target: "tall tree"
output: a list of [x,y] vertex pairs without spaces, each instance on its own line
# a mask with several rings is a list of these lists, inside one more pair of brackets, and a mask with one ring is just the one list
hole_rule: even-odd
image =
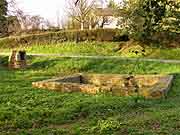
[[[170,22],[171,26],[173,24],[175,27],[179,27],[178,19],[179,17],[180,12],[179,10],[180,8],[178,0],[177,1],[173,0],[124,0],[124,3],[122,4],[124,12],[123,18],[124,22],[124,23],[131,33],[133,33],[139,38],[149,39],[150,38],[156,33],[164,30],[165,27],[164,27],[168,20],[172,19],[173,18],[174,20],[174,24]],[[178,24],[178,25],[175,26],[175,23]]]
[[0,0],[0,36],[6,34],[7,32],[7,21],[6,17],[8,9],[7,10],[8,4],[6,0]]
[[167,9],[169,10],[167,10],[165,19],[163,21],[163,30],[173,32],[180,33],[180,0],[176,0],[172,1],[172,0],[171,1],[169,0],[168,2]]

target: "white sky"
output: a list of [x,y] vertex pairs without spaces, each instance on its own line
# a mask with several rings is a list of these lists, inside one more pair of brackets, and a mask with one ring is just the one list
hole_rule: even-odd
[[26,13],[32,15],[39,15],[45,18],[46,19],[50,20],[52,22],[56,22],[57,18],[57,14],[59,14],[61,20],[65,14],[64,12],[65,6],[65,1],[67,0],[16,0],[17,3],[20,9],[21,9]]
[[[23,9],[24,12],[31,15],[39,15],[45,18],[46,19],[50,20],[50,21],[55,23],[56,21],[57,23],[57,16],[59,13],[60,18],[58,19],[62,20],[64,19],[66,15],[65,12],[66,2],[69,0],[16,0],[17,4],[18,4],[19,8]],[[115,0],[116,2],[121,1],[119,0]]]

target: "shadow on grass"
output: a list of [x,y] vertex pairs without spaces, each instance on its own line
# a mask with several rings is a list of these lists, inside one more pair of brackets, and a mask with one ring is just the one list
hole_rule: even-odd
[[136,61],[123,60],[113,59],[94,59],[66,58],[31,58],[30,61],[32,63],[29,68],[29,69],[36,70],[44,70],[48,69],[57,70],[57,72],[65,72],[63,71],[71,72],[75,71],[84,72],[106,73],[110,73],[133,74],[161,74],[161,73],[165,74],[169,74],[176,73],[180,72],[180,64],[172,64],[156,62],[148,62],[142,61],[144,62]]
[[93,72],[100,73],[106,73],[123,74],[163,74],[161,73],[170,74],[175,73],[180,71],[177,67],[179,66],[180,69],[180,65],[174,64],[169,64],[154,62],[142,62],[134,61],[111,59],[112,60],[102,59],[100,60],[87,60],[86,65],[85,65],[82,67],[83,71]]
[[133,74],[173,74],[175,77],[172,88],[168,94],[168,98],[170,98],[176,96],[180,97],[180,93],[177,91],[180,86],[180,74],[178,74],[180,71],[180,65],[176,64],[169,64],[154,62],[139,62],[135,61],[119,60],[115,59],[117,60],[110,59],[112,60],[102,59],[81,59],[75,58],[77,59],[63,58],[55,58],[49,59],[45,58],[47,59],[43,59],[35,61],[34,61],[30,68],[30,69],[35,70],[36,70],[40,69],[48,72],[52,72],[52,76],[55,73],[63,73],[67,71],[67,73],[75,73],[80,72],[99,73],[120,74],[129,74],[130,72]]
[[4,66],[7,66],[8,64],[8,56],[0,56],[0,64]]
[[36,70],[41,69],[46,69],[50,67],[54,67],[57,63],[55,63],[59,60],[55,59],[52,59],[54,60],[43,60],[32,63],[28,69]]

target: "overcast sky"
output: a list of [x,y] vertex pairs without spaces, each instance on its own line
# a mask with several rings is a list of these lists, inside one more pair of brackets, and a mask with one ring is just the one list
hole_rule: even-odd
[[64,15],[65,1],[67,0],[16,0],[17,4],[21,10],[22,9],[25,13],[32,15],[39,15],[45,18],[45,19],[49,19],[52,22],[56,22],[57,18],[57,15],[58,13],[61,19]]
[[[32,15],[39,15],[45,18],[45,19],[49,19],[52,22],[57,22],[57,15],[61,16],[60,17],[60,19],[64,19],[65,17],[65,12],[66,2],[69,0],[16,0],[17,4],[18,4],[19,8],[23,9],[25,13]],[[121,1],[119,0],[115,0],[116,2]]]

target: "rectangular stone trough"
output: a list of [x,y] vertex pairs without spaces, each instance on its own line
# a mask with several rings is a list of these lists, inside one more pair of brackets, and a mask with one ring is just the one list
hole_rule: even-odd
[[61,77],[32,83],[33,87],[38,88],[47,89],[62,92],[80,92],[93,94],[102,93],[109,93],[113,95],[124,96],[132,96],[137,95],[142,96],[148,98],[158,98],[165,97],[170,89],[172,83],[173,77],[172,75],[137,75],[133,76],[116,74],[78,74],[74,75],[62,77]]

